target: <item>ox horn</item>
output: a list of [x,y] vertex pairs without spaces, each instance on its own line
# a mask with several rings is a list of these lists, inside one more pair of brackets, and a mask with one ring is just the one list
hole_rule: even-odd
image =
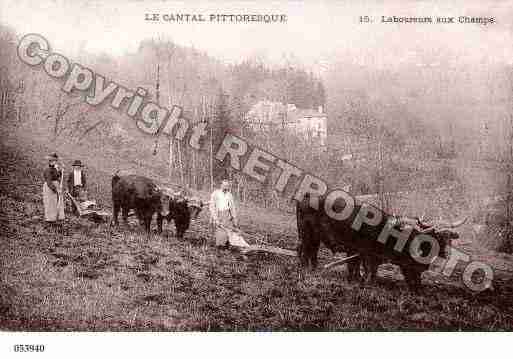
[[457,228],[458,227],[462,225],[467,221],[468,217],[464,217],[464,218],[458,221],[456,221],[452,223],[448,222],[444,222],[442,221],[435,224],[423,230],[418,231],[424,234],[426,233],[430,233],[432,231],[439,231]]
[[419,233],[424,234],[430,233],[434,231],[436,227],[432,226],[424,229],[418,229]]
[[437,230],[451,229],[456,228],[462,225],[467,222],[468,217],[464,217],[464,218],[458,221],[456,221],[452,223],[446,223],[440,224],[437,226]]

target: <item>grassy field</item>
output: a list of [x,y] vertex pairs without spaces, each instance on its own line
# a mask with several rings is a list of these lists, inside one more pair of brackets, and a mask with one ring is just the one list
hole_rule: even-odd
[[[2,164],[0,176],[1,221],[0,292],[0,330],[167,331],[291,331],[364,330],[513,330],[513,257],[485,250],[468,241],[462,241],[459,249],[496,267],[494,289],[475,294],[463,288],[458,278],[460,267],[450,279],[427,272],[423,275],[424,290],[419,294],[410,294],[396,266],[384,265],[380,267],[378,284],[370,286],[348,283],[345,278],[345,266],[328,272],[300,273],[295,258],[260,254],[244,259],[236,252],[216,250],[208,236],[206,210],[193,225],[181,242],[176,239],[173,227],[168,226],[163,236],[153,234],[149,240],[136,225],[111,231],[107,225],[97,225],[87,220],[69,216],[61,232],[45,229],[42,223],[41,175],[47,148],[11,137],[2,141],[0,156]],[[294,214],[243,207],[240,220],[242,229],[251,234],[250,242],[259,241],[295,250],[297,238]],[[93,187],[93,196],[105,205],[109,204],[111,171],[106,158],[90,157],[88,175]],[[329,252],[321,249],[321,265],[334,258]]]

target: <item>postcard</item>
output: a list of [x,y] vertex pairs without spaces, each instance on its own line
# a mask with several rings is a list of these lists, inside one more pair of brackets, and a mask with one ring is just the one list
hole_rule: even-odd
[[[54,357],[76,355],[169,355],[278,356],[361,355],[361,348],[370,347],[369,356],[386,352],[411,356],[412,351],[393,349],[404,345],[423,354],[449,350],[456,355],[486,355],[486,345],[479,345],[468,332],[510,332],[513,327],[513,5],[512,1],[224,1],[113,1],[7,0],[0,3],[0,199],[0,334],[5,358],[28,352]],[[497,334],[490,339],[497,347],[506,338]]]

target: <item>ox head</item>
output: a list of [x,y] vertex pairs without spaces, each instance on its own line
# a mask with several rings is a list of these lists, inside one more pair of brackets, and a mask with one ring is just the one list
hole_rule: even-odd
[[160,201],[159,211],[161,215],[165,217],[169,215],[170,213],[170,202],[173,201],[184,201],[186,200],[182,195],[180,191],[174,191],[168,188],[164,187],[160,187],[159,189]]
[[449,251],[452,245],[452,239],[459,239],[459,235],[456,231],[452,230],[462,225],[466,222],[467,218],[451,223],[443,221],[433,224],[428,224],[417,218],[420,233],[427,234],[431,235],[438,243],[440,248],[439,256],[443,258],[448,258],[450,254]]
[[169,188],[164,187],[160,187],[160,211],[161,215],[165,217],[170,214],[171,202],[173,202],[173,205],[177,205],[181,207],[186,206],[190,215],[191,219],[196,219],[201,211],[205,205],[205,203],[199,199],[195,197],[189,197],[186,191],[182,190],[175,191]]
[[161,215],[165,217],[169,214],[169,202],[171,199],[171,197],[168,191],[164,190],[161,190],[160,197],[160,206],[159,210]]
[[195,197],[194,197],[188,200],[188,208],[191,218],[192,219],[196,219],[205,205],[201,200]]
[[[436,223],[429,223],[418,217],[394,216],[395,224],[399,227],[409,226],[414,228],[418,233],[430,235],[434,239],[436,240],[439,246],[439,256],[443,258],[448,258],[450,254],[449,251],[452,244],[452,239],[459,239],[459,234],[455,231],[453,229],[460,226],[466,222],[466,217],[462,220],[451,223],[445,221],[441,221]],[[430,249],[428,242],[423,242],[419,250],[423,252],[422,256],[427,255]]]

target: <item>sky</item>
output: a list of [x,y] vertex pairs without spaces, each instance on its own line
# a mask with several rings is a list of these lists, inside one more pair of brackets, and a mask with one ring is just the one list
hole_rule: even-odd
[[[82,50],[119,56],[126,52],[134,52],[141,40],[149,38],[166,38],[182,45],[193,46],[225,62],[239,62],[246,58],[258,56],[278,65],[287,61],[295,61],[321,72],[342,57],[349,57],[356,63],[366,66],[383,67],[396,66],[405,63],[424,63],[426,53],[450,53],[455,63],[513,63],[513,1],[386,1],[363,1],[359,2],[337,1],[214,1],[104,1],[1,0],[0,5],[0,23],[10,26],[20,34],[35,32],[46,37],[54,50],[72,57]],[[202,14],[206,17],[211,14],[285,14],[288,22],[275,24],[259,23],[243,24],[149,22],[144,20],[146,13],[173,14],[177,13]],[[457,16],[461,15],[495,17],[495,23],[487,25],[467,24],[399,24],[381,23],[381,16],[413,16],[418,17]],[[359,23],[359,16],[369,15],[375,21],[371,24]]]

